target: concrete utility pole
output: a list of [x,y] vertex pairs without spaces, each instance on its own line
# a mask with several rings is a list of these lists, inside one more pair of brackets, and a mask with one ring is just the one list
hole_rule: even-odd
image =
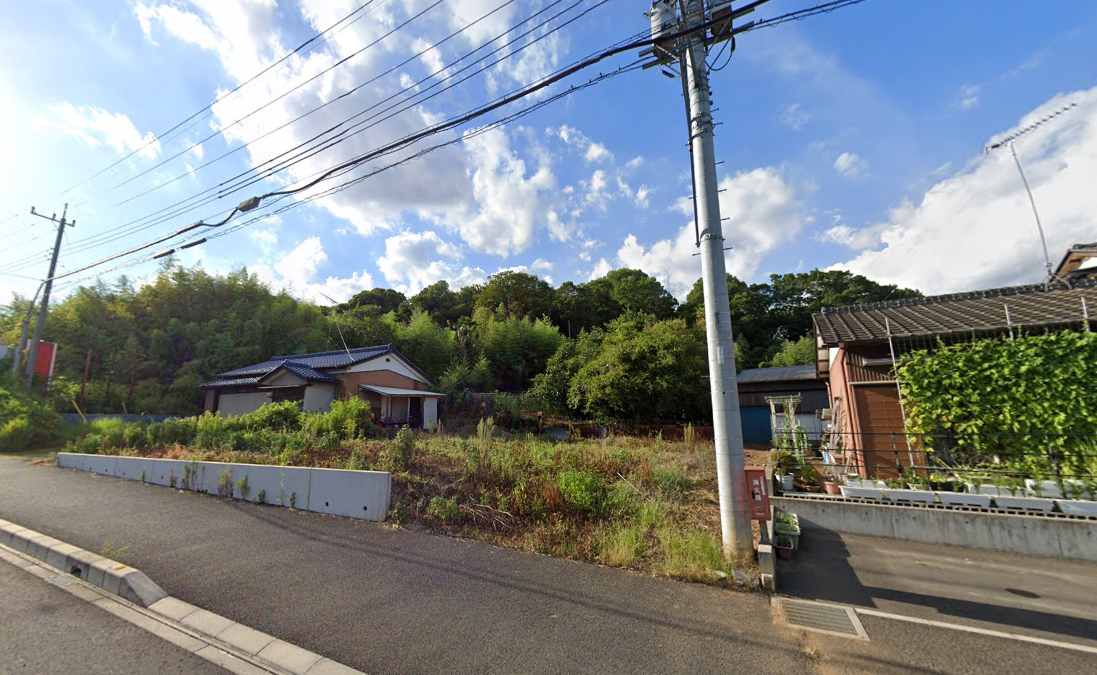
[[33,206],[30,213],[58,224],[58,230],[47,277],[44,283],[43,295],[38,318],[28,354],[26,387],[29,391],[33,384],[34,371],[36,366],[42,330],[46,319],[53,278],[55,273],[64,231],[66,226],[75,227],[75,220],[69,224],[66,220],[68,204],[65,205],[61,220],[56,219],[55,214],[48,217],[36,212]]
[[31,317],[39,296],[45,283],[43,281],[39,286],[25,314],[18,343],[15,348],[12,369],[12,381],[16,381],[19,375],[19,369],[21,364],[22,352],[26,345],[29,329]]
[[[702,265],[710,391],[712,404],[723,546],[725,556],[730,559],[743,559],[753,556],[753,542],[744,470],[744,447],[737,389],[734,349],[730,312],[713,138],[710,91],[706,61],[708,50],[706,28],[682,37],[678,45],[657,46],[653,52],[660,61],[669,62],[677,54],[688,97],[690,143],[699,247]],[[652,19],[653,37],[663,33],[697,28],[711,20],[712,12],[725,12],[730,25],[730,1],[710,2],[710,13],[700,0],[686,0],[678,4],[683,14],[681,21],[673,20],[674,7],[667,1],[655,1],[648,16]]]

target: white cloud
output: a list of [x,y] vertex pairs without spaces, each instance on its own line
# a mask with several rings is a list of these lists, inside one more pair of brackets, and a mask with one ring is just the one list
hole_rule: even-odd
[[530,265],[530,269],[535,272],[551,271],[554,267],[554,263],[544,259],[538,258]]
[[833,166],[840,174],[848,178],[861,178],[867,175],[869,167],[869,163],[861,157],[851,152],[843,152],[835,161]]
[[[1006,148],[986,156],[974,156],[966,169],[934,185],[917,201],[905,201],[894,207],[884,222],[869,226],[881,230],[882,249],[864,252],[840,266],[884,283],[895,283],[935,294],[1041,281],[1043,256],[1040,242],[1024,188]],[[1039,208],[1053,265],[1070,244],[1094,240],[1097,194],[1092,185],[1097,172],[1097,88],[1055,97],[1024,117],[1014,128],[1002,132],[999,139],[1039,120],[1068,103],[1077,102],[1079,107],[1018,141],[1016,145]]]
[[639,187],[636,191],[634,199],[635,205],[639,208],[646,209],[650,207],[650,196],[655,190],[655,189],[645,184]]
[[587,162],[601,162],[612,158],[613,156],[611,152],[601,143],[592,142],[584,155]]
[[[725,244],[733,249],[724,253],[728,271],[741,278],[748,278],[756,271],[762,256],[789,241],[796,235],[804,221],[794,190],[774,168],[762,168],[725,178],[719,182],[721,215],[728,218],[723,227]],[[634,234],[626,237],[615,258],[620,266],[640,269],[659,279],[670,292],[683,300],[700,275],[700,257],[693,255],[698,252],[693,223],[681,227],[674,239],[660,240],[649,246],[642,245]],[[675,209],[692,216],[692,204],[683,197],[676,205]]]
[[584,202],[602,211],[606,210],[610,196],[606,190],[607,184],[607,176],[604,170],[599,169],[595,171],[589,181],[581,182],[588,191],[584,198]]
[[424,287],[443,279],[447,280],[452,288],[457,289],[470,284],[483,283],[488,275],[480,267],[460,267],[456,262],[462,258],[461,248],[445,241],[434,231],[414,232],[406,231],[386,239],[384,255],[377,260],[378,267],[390,285],[406,293],[416,293]]
[[637,169],[643,164],[645,160],[643,156],[638,156],[626,162],[626,169],[631,171]]
[[276,289],[292,290],[301,296],[322,304],[330,303],[326,296],[338,301],[344,301],[359,292],[373,287],[372,276],[365,271],[355,272],[348,278],[327,277],[320,281],[318,271],[320,267],[328,258],[319,238],[314,236],[306,239],[293,249],[276,260],[272,265],[260,264],[250,269],[262,280]]
[[825,243],[836,243],[858,251],[873,248],[879,245],[881,241],[882,228],[864,228],[856,229],[844,223],[830,227],[815,237],[816,240]]
[[597,163],[613,160],[613,154],[604,144],[594,141],[585,135],[582,131],[567,125],[562,125],[557,128],[547,128],[546,135],[558,137],[564,144],[582,154],[586,163]]
[[154,133],[150,132],[142,135],[130,118],[120,113],[111,113],[94,106],[77,106],[67,102],[49,106],[50,116],[38,115],[35,120],[37,126],[44,129],[53,128],[94,148],[106,145],[119,155],[135,151],[141,156],[152,159],[160,155],[161,147]]
[[595,265],[590,275],[589,280],[592,280],[600,278],[604,276],[614,268],[605,258],[601,258]]
[[966,85],[959,90],[957,100],[952,106],[952,108],[966,111],[975,108],[978,104],[980,99],[979,96],[981,87],[977,85]]
[[800,102],[786,106],[783,110],[781,117],[783,123],[794,131],[801,131],[807,123],[812,118],[812,114],[802,109]]
[[550,168],[543,165],[527,177],[526,163],[511,150],[508,138],[503,130],[494,129],[464,141],[470,156],[473,194],[476,204],[466,211],[455,211],[450,218],[450,222],[472,249],[478,252],[505,256],[526,250],[532,243],[535,228],[546,212],[545,202],[556,190],[556,180]]

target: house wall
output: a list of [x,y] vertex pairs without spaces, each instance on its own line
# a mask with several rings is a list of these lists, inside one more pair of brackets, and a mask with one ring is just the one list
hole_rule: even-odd
[[306,386],[310,384],[308,381],[290,372],[284,370],[269,378],[260,381],[261,386],[283,387]]
[[219,398],[218,411],[225,416],[240,416],[255,411],[271,400],[269,392],[261,391],[248,393],[222,393]]
[[396,372],[383,370],[376,370],[364,372],[349,372],[334,375],[341,381],[344,395],[349,397],[358,395],[360,385],[364,384],[407,389],[426,390],[427,385],[419,380],[415,380]]
[[217,396],[217,391],[213,389],[207,389],[203,391],[203,412],[213,412],[216,410]]
[[332,401],[334,400],[336,387],[335,384],[313,383],[306,387],[303,405],[304,412],[326,412],[330,410]]
[[428,429],[437,426],[438,418],[438,397],[424,397],[423,410],[424,429]]
[[[410,388],[424,389],[428,386],[429,382],[399,357],[393,354],[387,354],[346,368],[346,373],[361,373],[377,371],[390,371],[422,384],[422,387],[405,387]],[[386,386],[396,386],[394,385],[382,385]]]

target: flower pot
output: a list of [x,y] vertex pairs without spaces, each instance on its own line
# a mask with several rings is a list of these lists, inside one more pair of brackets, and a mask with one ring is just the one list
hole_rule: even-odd
[[782,492],[792,492],[794,489],[794,484],[795,476],[791,474],[785,475],[780,475],[781,486]]
[[885,489],[886,485],[883,481],[855,478],[846,478],[845,485],[858,488],[872,488]]
[[1056,503],[1061,511],[1066,514],[1093,516],[1097,516],[1097,501],[1079,500],[1056,500]]
[[963,506],[989,508],[991,504],[992,498],[990,495],[962,493],[958,492],[940,492],[935,493],[943,505]]
[[848,498],[854,498],[869,499],[877,501],[882,501],[886,494],[884,490],[879,488],[858,487],[842,485],[840,488],[841,495]]
[[928,504],[934,502],[934,493],[923,490],[911,489],[907,490],[897,489],[889,489],[887,493],[889,500],[893,502],[900,503],[904,502],[909,503],[924,503]]
[[833,481],[824,481],[824,487],[826,494],[833,495],[837,495],[841,494],[840,486],[837,482]]
[[777,546],[775,547],[778,558],[785,559],[791,559],[793,556],[793,548],[790,546]]

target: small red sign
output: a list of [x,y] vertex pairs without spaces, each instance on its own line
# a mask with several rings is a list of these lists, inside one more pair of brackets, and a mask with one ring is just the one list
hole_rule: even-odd
[[771,519],[771,511],[769,503],[768,484],[764,467],[745,467],[745,474],[748,497],[750,517],[753,520],[767,521]]
[[51,378],[53,374],[57,351],[58,343],[46,342],[40,342],[34,371],[36,375],[43,379],[47,380]]

